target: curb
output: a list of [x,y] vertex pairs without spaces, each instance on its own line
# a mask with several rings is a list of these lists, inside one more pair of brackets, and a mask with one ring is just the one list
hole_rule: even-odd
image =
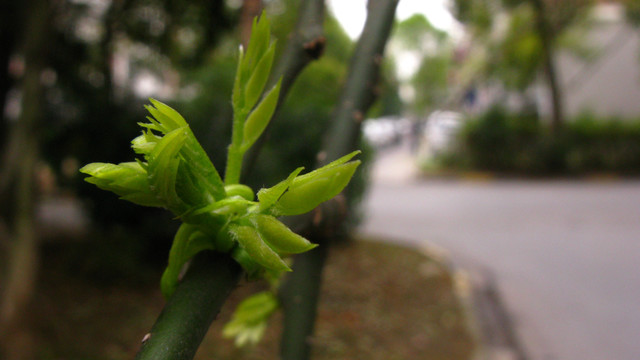
[[545,181],[573,181],[591,183],[615,183],[629,181],[635,181],[640,179],[638,175],[624,175],[613,173],[590,173],[579,175],[566,175],[530,176],[514,174],[485,171],[467,171],[444,170],[440,171],[433,171],[419,172],[414,181],[428,181],[432,180],[445,181],[488,182],[503,180],[511,180],[536,181],[544,182]]
[[511,316],[501,297],[495,277],[490,270],[459,259],[455,261],[447,250],[433,245],[428,245],[418,249],[429,256],[440,260],[449,266],[454,275],[455,291],[469,319],[469,326],[479,346],[473,360],[525,360],[529,359],[520,341]]

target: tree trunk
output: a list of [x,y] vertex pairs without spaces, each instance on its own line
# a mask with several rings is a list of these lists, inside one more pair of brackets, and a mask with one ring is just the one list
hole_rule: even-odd
[[40,78],[46,62],[49,37],[50,5],[47,0],[39,0],[34,3],[28,18],[24,43],[25,72],[22,82],[22,112],[12,134],[16,143],[15,149],[18,161],[14,179],[16,212],[12,233],[13,237],[8,262],[6,284],[0,304],[0,342],[5,359],[31,359],[33,348],[29,343],[28,321],[25,321],[26,309],[33,293],[38,267],[38,245],[35,231],[34,208],[36,198],[34,182],[35,169],[38,157],[38,125],[43,115],[43,90]]
[[14,1],[3,1],[0,7],[0,135],[0,154],[4,148],[2,144],[6,143],[6,137],[8,125],[3,116],[2,112],[6,103],[8,93],[13,85],[13,81],[9,73],[8,68],[11,57],[15,50],[15,46],[17,38],[17,30],[22,22],[22,8],[25,6],[20,6],[18,2]]
[[[385,46],[392,27],[398,0],[369,0],[367,20],[351,61],[347,78],[332,124],[324,140],[322,156],[319,167],[355,149],[358,145],[362,120],[377,95],[377,84]],[[341,233],[346,215],[346,204],[338,197],[325,204],[311,215],[325,220],[312,225],[310,239],[320,244],[317,249],[296,256],[292,272],[285,280],[280,295],[284,310],[284,327],[281,345],[282,360],[304,360],[309,358],[311,349],[310,342],[313,332],[321,283],[321,277],[331,240]]]
[[557,71],[554,61],[554,33],[546,17],[546,6],[543,0],[530,0],[535,10],[536,24],[537,30],[541,41],[543,61],[543,69],[544,75],[548,84],[551,98],[552,114],[551,123],[553,132],[556,133],[562,128],[564,121],[562,92],[560,86],[558,78]]

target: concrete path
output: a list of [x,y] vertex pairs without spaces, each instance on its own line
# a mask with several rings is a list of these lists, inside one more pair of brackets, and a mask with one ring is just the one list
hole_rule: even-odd
[[[365,204],[368,218],[362,229],[364,233],[393,238],[399,241],[419,246],[434,244],[451,252],[453,257],[490,270],[495,276],[503,300],[515,324],[516,334],[530,359],[587,360],[640,360],[640,198],[640,182],[621,182],[599,183],[557,181],[548,182],[496,181],[485,182],[449,181],[410,181],[414,170],[407,170],[404,180],[399,174],[403,152],[395,150],[383,156],[373,170],[375,181]],[[385,176],[384,163],[394,170],[394,176]]]

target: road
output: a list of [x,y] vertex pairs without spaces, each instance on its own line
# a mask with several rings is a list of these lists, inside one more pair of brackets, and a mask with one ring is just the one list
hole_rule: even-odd
[[[640,359],[640,242],[640,182],[498,181],[416,181],[404,182],[377,176],[364,205],[369,217],[362,229],[364,233],[387,237],[416,246],[436,245],[445,249],[454,257],[489,269],[495,275],[504,303],[514,319],[517,335],[532,360],[633,360]],[[400,162],[395,160],[389,163],[399,167]]]

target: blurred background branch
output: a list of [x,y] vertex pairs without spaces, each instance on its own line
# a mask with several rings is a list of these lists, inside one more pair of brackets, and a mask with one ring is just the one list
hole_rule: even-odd
[[[384,51],[392,27],[398,0],[369,0],[367,10],[367,20],[352,56],[346,81],[336,107],[330,128],[324,136],[323,149],[319,156],[318,165],[325,164],[336,159],[343,154],[354,150],[359,146],[361,124],[377,94],[380,70]],[[322,272],[330,246],[344,230],[347,213],[345,200],[334,200],[325,206],[321,206],[314,211],[312,220],[302,232],[313,242],[321,245],[312,251],[294,257],[293,272],[285,279],[280,296],[285,311],[281,348],[282,360],[308,359],[310,355],[310,339],[313,333],[322,278]]]

